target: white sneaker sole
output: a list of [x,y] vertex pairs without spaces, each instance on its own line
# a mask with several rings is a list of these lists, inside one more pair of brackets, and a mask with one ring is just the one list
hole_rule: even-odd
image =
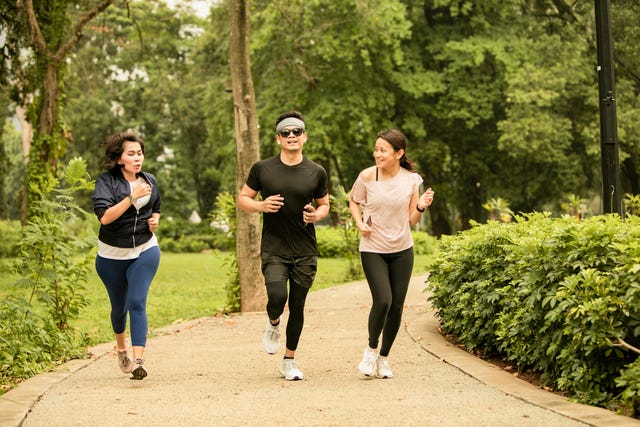
[[380,379],[388,379],[393,378],[393,374],[389,375],[384,375],[376,374],[376,377]]
[[358,367],[360,373],[365,376],[368,377],[373,377],[375,373],[375,368],[369,370],[362,366],[362,364],[361,363]]
[[285,375],[284,378],[288,381],[296,381],[304,379],[302,374],[299,375],[291,375],[293,376]]
[[282,369],[280,369],[280,373],[283,378],[284,378],[288,381],[295,381],[302,380],[304,377],[303,373],[297,369],[293,372],[289,371],[290,372],[285,372],[284,373]]

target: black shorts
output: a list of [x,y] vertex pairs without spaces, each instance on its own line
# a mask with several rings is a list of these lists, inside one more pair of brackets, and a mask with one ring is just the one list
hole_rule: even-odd
[[314,281],[317,270],[317,256],[304,256],[288,257],[267,253],[261,253],[262,263],[262,272],[265,279],[265,283],[293,280],[297,284],[306,288],[310,288]]

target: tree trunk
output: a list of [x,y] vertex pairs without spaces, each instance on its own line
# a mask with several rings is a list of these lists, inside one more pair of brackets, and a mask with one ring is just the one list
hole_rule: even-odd
[[[238,193],[244,184],[251,166],[260,159],[258,128],[255,95],[250,66],[249,49],[250,15],[250,0],[230,0],[230,61],[234,108],[234,114],[237,150],[236,187]],[[260,219],[258,215],[244,212],[237,209],[237,235],[236,250],[239,273],[241,301],[241,312],[265,310],[266,294],[263,277],[261,273],[260,244],[261,236]]]
[[[21,139],[25,165],[26,166],[30,151],[33,138],[33,129],[30,122],[26,118],[27,110],[25,106],[16,106],[15,111],[20,124],[21,134]],[[18,205],[19,213],[19,217],[22,225],[26,225],[27,211],[27,196],[26,187],[22,187],[16,197],[16,201]]]

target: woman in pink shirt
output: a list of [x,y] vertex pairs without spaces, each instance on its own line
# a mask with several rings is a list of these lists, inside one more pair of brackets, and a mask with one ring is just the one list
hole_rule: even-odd
[[[413,267],[414,256],[411,226],[418,222],[422,213],[433,202],[434,192],[430,187],[420,196],[419,188],[423,181],[405,152],[407,143],[405,135],[397,129],[387,129],[378,133],[373,155],[376,164],[361,171],[351,190],[350,197],[350,210],[361,235],[359,248],[363,268],[371,293],[373,301],[368,320],[368,344],[358,370],[367,377],[389,378],[393,376],[387,358],[400,326],[404,303]],[[383,339],[378,353],[378,345],[381,334]]]

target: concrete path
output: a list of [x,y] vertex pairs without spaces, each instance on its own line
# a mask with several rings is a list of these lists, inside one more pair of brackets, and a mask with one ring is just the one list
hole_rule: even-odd
[[54,372],[39,375],[0,397],[0,426],[66,426],[114,427],[119,426],[426,426],[640,426],[640,422],[599,408],[571,403],[563,398],[535,387],[449,344],[437,331],[437,323],[423,293],[426,276],[416,276],[412,281],[401,329],[389,358],[394,374],[394,379],[363,379],[356,370],[366,343],[366,328],[370,297],[366,282],[359,282],[309,293],[305,326],[296,357],[306,379],[288,383],[277,372],[284,348],[276,356],[263,353],[261,337],[266,319],[265,313],[251,313],[218,318],[204,318],[166,328],[148,341],[146,359],[149,375],[144,381],[132,381],[118,370],[112,343],[94,347],[92,359],[70,362]]

